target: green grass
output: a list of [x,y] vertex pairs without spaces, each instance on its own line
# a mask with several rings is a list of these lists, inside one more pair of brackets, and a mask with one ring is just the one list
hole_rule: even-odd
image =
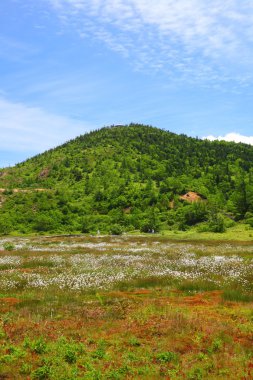
[[182,240],[194,240],[217,241],[253,241],[253,229],[248,226],[249,225],[237,223],[235,226],[229,228],[223,233],[203,232],[199,232],[197,227],[193,227],[186,231],[174,231],[166,230],[162,231],[161,235],[169,239]]
[[196,292],[201,292],[218,290],[220,289],[220,285],[218,285],[213,282],[203,280],[195,281],[197,280],[193,281],[184,281],[178,284],[177,287],[180,290],[187,293]]
[[253,293],[246,293],[241,290],[243,289],[225,289],[223,292],[222,297],[225,301],[240,302],[253,302]]
[[[175,230],[162,229],[161,233],[149,234],[143,234],[138,230],[134,230],[130,232],[125,233],[124,235],[129,236],[144,236],[148,239],[156,237],[168,239],[173,240],[189,240],[218,241],[226,241],[253,242],[253,228],[246,224],[239,222],[226,229],[226,231],[222,233],[206,232],[200,232],[201,223],[190,228],[185,231]],[[16,233],[12,233],[8,236],[11,238],[17,237],[16,238],[23,236],[24,237],[37,239],[38,235],[37,233],[28,233],[24,234]],[[54,237],[54,234],[50,232],[46,233],[41,233],[41,238],[50,239]],[[88,239],[91,234],[79,234],[75,235],[76,232],[73,232],[73,236],[78,236],[82,237],[87,236]],[[49,242],[45,241],[42,243],[45,247],[52,244],[57,244],[57,242]],[[10,242],[6,243],[11,247],[11,251],[15,247],[15,243],[14,245]],[[66,236],[66,234],[62,233],[63,240]],[[61,234],[55,235],[60,238]]]

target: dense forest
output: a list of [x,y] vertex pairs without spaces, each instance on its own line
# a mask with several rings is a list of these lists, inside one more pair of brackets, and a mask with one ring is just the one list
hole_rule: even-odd
[[[176,134],[149,126],[131,124],[127,126],[118,126],[106,127],[81,136],[58,147],[36,156],[11,168],[5,168],[0,171],[0,234],[7,234],[12,232],[23,233],[40,232],[93,233],[98,231],[115,234],[138,229],[144,232],[158,231],[164,229],[179,229],[184,230],[198,224],[201,231],[207,230],[221,232],[238,221],[253,227],[253,146],[223,141],[208,141]],[[198,193],[199,200],[194,202],[185,201],[180,197],[190,191]]]

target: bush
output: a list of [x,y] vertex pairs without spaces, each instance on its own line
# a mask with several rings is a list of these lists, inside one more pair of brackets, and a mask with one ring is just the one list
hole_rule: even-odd
[[226,229],[225,225],[224,220],[220,215],[216,215],[212,217],[209,222],[209,231],[217,233],[221,233],[225,232]]
[[13,227],[10,221],[8,220],[0,220],[0,234],[4,235],[8,235],[13,229]]
[[233,220],[228,218],[227,219],[226,218],[224,222],[225,224],[225,228],[230,228],[235,226],[236,224],[237,223]]
[[31,342],[29,338],[25,339],[24,343],[24,347],[27,348],[28,348],[33,352],[37,354],[42,354],[46,352],[47,345],[46,344],[46,343],[42,337],[39,338]]
[[160,228],[158,227],[160,226],[151,222],[145,221],[144,222],[141,226],[140,229],[141,232],[148,233],[154,233],[159,232]]
[[15,245],[9,242],[7,242],[3,244],[3,248],[8,251],[11,251],[15,249]]
[[185,223],[190,226],[194,225],[198,223],[203,222],[207,220],[207,208],[205,203],[203,202],[194,202],[193,204],[183,207],[183,211]]
[[32,379],[41,380],[45,380],[49,379],[50,372],[50,368],[46,365],[40,367],[32,373]]
[[56,224],[54,220],[49,216],[47,215],[42,214],[38,215],[35,221],[34,228],[37,232],[45,232],[54,230],[56,228]]
[[67,363],[72,364],[76,362],[77,358],[77,356],[75,350],[74,350],[70,347],[69,346],[66,350],[64,357],[64,359]]
[[253,227],[253,217],[249,218],[246,220],[246,222],[250,227]]
[[176,353],[168,351],[168,352],[161,353],[156,356],[157,361],[159,361],[161,363],[169,363],[175,361],[179,360],[178,359],[178,355]]
[[123,233],[123,229],[122,228],[119,224],[116,224],[111,227],[110,231],[112,235],[121,235]]
[[190,372],[187,375],[187,379],[192,380],[201,380],[205,378],[205,376],[204,369],[200,367],[195,367],[197,368],[192,368]]

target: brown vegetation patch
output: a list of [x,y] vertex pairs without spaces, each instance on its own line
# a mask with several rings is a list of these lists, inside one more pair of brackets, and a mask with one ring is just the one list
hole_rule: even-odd
[[14,305],[20,302],[22,302],[17,298],[11,297],[7,297],[5,298],[1,298],[0,301],[6,303],[10,305]]
[[47,178],[49,174],[50,171],[49,168],[44,168],[39,174],[39,178]]
[[131,292],[127,292],[127,294],[140,295],[146,295],[151,293],[153,291],[146,289],[138,289],[140,290],[136,290]]
[[[34,269],[32,268],[17,268],[18,271],[24,273],[29,273],[34,272]],[[37,271],[38,273],[38,268]]]
[[208,291],[210,292],[206,292],[198,293],[194,295],[184,297],[179,299],[179,303],[182,304],[192,306],[205,306],[209,307],[212,305],[217,305],[221,303],[222,296],[222,292],[220,291]]

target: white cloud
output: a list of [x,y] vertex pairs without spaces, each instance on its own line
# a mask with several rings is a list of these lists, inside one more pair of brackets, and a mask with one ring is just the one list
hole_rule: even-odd
[[14,103],[0,97],[0,133],[1,137],[0,142],[0,150],[4,151],[37,153],[42,152],[47,149],[52,148],[68,140],[86,132],[92,129],[92,126],[81,122],[49,113],[40,108],[29,107],[21,103]]
[[163,69],[169,73],[172,71],[184,76],[200,80],[231,80],[244,81],[248,77],[253,61],[252,45],[253,39],[253,2],[249,1],[229,0],[176,0],[109,0],[48,0],[66,25],[75,28],[82,37],[91,36],[104,42],[109,48],[119,52],[133,61],[137,68]]
[[203,139],[207,139],[212,141],[217,140],[222,141],[220,140],[228,141],[241,142],[247,144],[253,145],[253,136],[245,136],[238,133],[231,132],[233,133],[229,133],[223,136],[219,136],[215,137],[216,136],[211,135],[204,137],[203,138]]

